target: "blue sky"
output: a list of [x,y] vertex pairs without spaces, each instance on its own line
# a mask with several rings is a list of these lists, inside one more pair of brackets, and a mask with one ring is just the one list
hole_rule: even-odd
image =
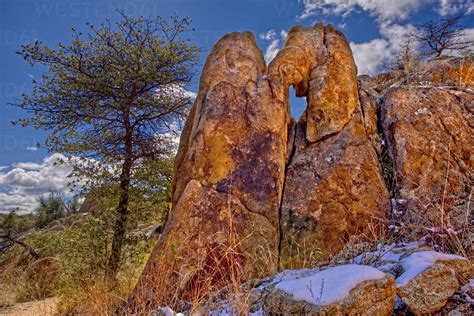
[[[121,8],[127,15],[152,17],[158,15],[166,17],[174,13],[192,18],[194,31],[191,38],[202,48],[200,68],[210,48],[220,37],[228,32],[250,30],[255,34],[258,44],[269,60],[283,43],[286,31],[295,24],[311,25],[317,22],[331,23],[344,32],[351,44],[360,73],[374,74],[380,70],[383,63],[387,62],[416,24],[431,18],[438,18],[462,9],[466,12],[463,22],[470,34],[474,34],[474,4],[472,0],[311,0],[304,1],[292,0],[241,0],[237,1],[201,0],[69,0],[2,0],[0,4],[0,72],[0,212],[5,211],[9,208],[19,206],[25,209],[33,206],[38,196],[47,192],[63,190],[66,182],[64,178],[69,169],[53,166],[51,154],[42,148],[34,149],[35,143],[43,143],[45,132],[13,126],[8,122],[25,114],[8,104],[22,93],[30,91],[32,78],[39,78],[41,71],[30,67],[15,52],[21,45],[38,39],[55,48],[59,42],[69,43],[71,37],[70,29],[87,30],[85,25],[87,21],[97,25],[109,17],[112,21],[119,18],[114,9]],[[304,109],[304,100],[291,97],[292,113],[298,117]],[[189,89],[195,92],[198,77]]]

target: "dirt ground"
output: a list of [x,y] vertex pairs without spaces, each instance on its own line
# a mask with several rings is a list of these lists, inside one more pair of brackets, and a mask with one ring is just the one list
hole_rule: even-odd
[[0,308],[0,315],[19,316],[46,316],[55,315],[57,312],[57,303],[58,299],[54,297],[38,301],[34,301],[16,304],[5,308]]

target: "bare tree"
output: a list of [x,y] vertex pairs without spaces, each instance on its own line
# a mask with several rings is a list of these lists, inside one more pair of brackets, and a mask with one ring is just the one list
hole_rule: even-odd
[[412,34],[400,47],[397,51],[397,54],[393,62],[388,65],[389,69],[402,72],[408,74],[412,72],[419,65],[420,61],[420,55],[414,44],[414,38]]
[[463,16],[463,12],[440,20],[430,20],[418,26],[420,32],[414,36],[420,41],[422,51],[429,57],[439,57],[447,50],[453,50],[460,51],[469,48],[473,43],[473,41],[466,39],[466,34],[463,27],[459,22]]

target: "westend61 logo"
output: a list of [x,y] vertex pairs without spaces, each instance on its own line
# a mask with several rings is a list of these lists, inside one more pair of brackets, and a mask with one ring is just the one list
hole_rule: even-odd
[[150,16],[159,15],[161,5],[156,1],[132,0],[123,0],[115,1],[111,0],[103,1],[84,1],[80,0],[70,1],[57,1],[50,0],[46,1],[34,1],[34,9],[38,17],[73,17],[102,18],[107,18],[111,16],[116,12],[118,8],[131,16],[139,15]]

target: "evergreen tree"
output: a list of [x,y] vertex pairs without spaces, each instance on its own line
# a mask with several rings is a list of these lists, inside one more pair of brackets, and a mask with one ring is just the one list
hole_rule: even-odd
[[50,131],[45,144],[50,151],[65,153],[75,164],[75,173],[97,185],[102,181],[116,184],[119,194],[116,210],[112,248],[108,264],[108,275],[110,280],[114,280],[120,264],[130,210],[130,194],[134,176],[148,160],[158,160],[169,151],[169,146],[164,140],[187,111],[191,101],[185,89],[194,76],[193,68],[197,61],[199,49],[184,37],[190,26],[190,19],[174,16],[169,20],[161,19],[130,18],[121,13],[121,20],[113,25],[110,21],[97,27],[88,24],[90,31],[85,35],[73,29],[73,39],[71,45],[59,44],[59,48],[53,49],[39,42],[22,46],[19,54],[32,65],[43,65],[48,69],[39,82],[33,82],[33,91],[14,103],[31,115],[27,118],[16,121],[16,123]]

